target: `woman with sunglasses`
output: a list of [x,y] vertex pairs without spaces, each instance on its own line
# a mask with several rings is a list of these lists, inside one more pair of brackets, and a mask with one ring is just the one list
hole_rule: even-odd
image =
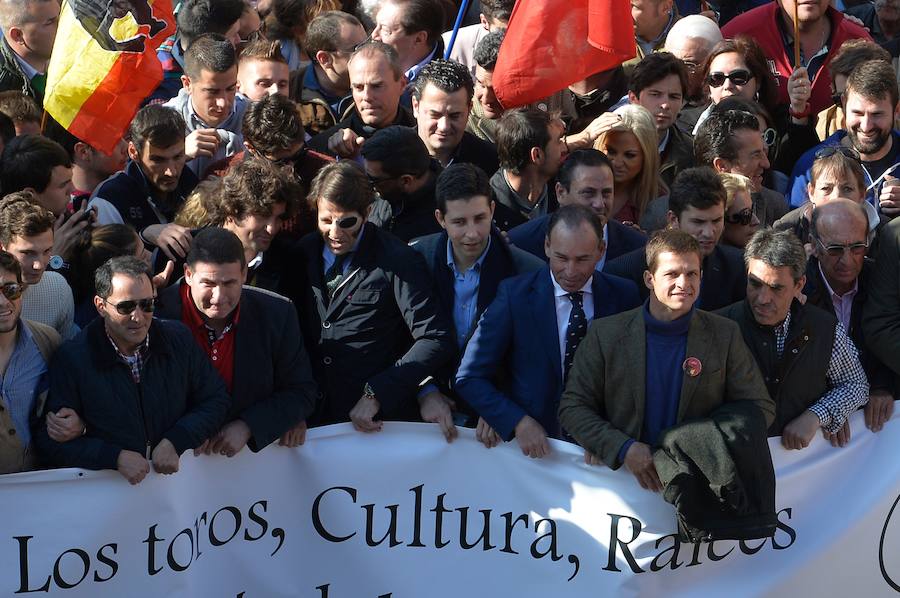
[[760,228],[760,222],[753,210],[753,203],[751,197],[750,179],[742,175],[727,173],[720,173],[719,176],[727,193],[726,210],[724,218],[725,224],[720,243],[732,246],[742,250],[752,236]]
[[[777,151],[770,161],[775,169],[789,174],[794,164],[801,154],[819,142],[813,125],[808,117],[792,118],[788,105],[779,105],[777,101],[778,93],[777,84],[768,67],[767,58],[756,41],[749,37],[739,36],[733,39],[722,40],[713,49],[704,66],[704,78],[710,101],[710,107],[700,115],[694,134],[713,106],[727,98],[734,97],[757,103],[770,115],[769,124],[777,133],[780,142],[774,146],[779,150],[783,147],[788,151]],[[802,77],[792,76],[789,86],[791,105],[805,105],[809,95],[808,81],[804,83]]]
[[613,111],[620,117],[620,121],[611,129],[600,134],[593,147],[605,153],[612,163],[614,180],[614,201],[609,213],[613,219],[619,222],[636,225],[640,222],[646,208],[651,201],[667,193],[666,185],[659,179],[660,159],[658,149],[658,135],[653,118],[645,108],[635,104],[628,104]]

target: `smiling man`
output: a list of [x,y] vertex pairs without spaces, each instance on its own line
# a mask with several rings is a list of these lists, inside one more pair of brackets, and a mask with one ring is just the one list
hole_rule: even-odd
[[[510,441],[515,438],[524,455],[538,459],[550,453],[548,438],[564,438],[557,414],[559,403],[575,353],[592,320],[615,314],[639,305],[639,300],[634,283],[594,270],[605,249],[601,219],[586,206],[570,205],[561,208],[551,216],[545,241],[545,251],[549,260],[548,267],[507,279],[500,283],[495,299],[484,312],[466,349],[456,376],[456,391],[480,417],[477,436],[489,449],[501,440]],[[497,377],[509,381],[502,389],[496,385]]]
[[305,269],[308,280],[300,281],[290,294],[296,304],[322,398],[313,419],[317,425],[350,421],[358,431],[379,432],[383,419],[418,420],[419,412],[416,396],[422,380],[436,373],[454,354],[454,342],[447,323],[437,308],[423,258],[403,242],[367,221],[375,193],[363,170],[354,162],[342,161],[324,166],[310,185],[309,200],[317,209],[318,231],[303,238],[298,245],[297,266]]
[[745,341],[753,354],[776,406],[776,417],[769,429],[769,436],[782,436],[782,445],[788,449],[801,449],[806,447],[821,427],[827,437],[834,435],[834,444],[842,446],[849,440],[850,430],[844,428],[850,414],[868,401],[869,386],[856,349],[843,327],[834,315],[797,299],[805,284],[806,254],[798,239],[789,231],[766,229],[756,232],[745,249],[745,259],[747,270],[747,298],[721,312],[739,324]]
[[694,165],[693,139],[674,124],[684,103],[688,89],[688,76],[683,62],[668,52],[659,52],[648,55],[636,65],[630,78],[628,98],[631,103],[640,105],[647,109],[654,119],[659,137],[660,169],[660,176],[667,185],[671,185],[677,173]]
[[[707,310],[719,309],[742,299],[745,294],[746,280],[740,250],[718,243],[724,229],[724,217],[727,194],[719,177],[712,169],[700,167],[683,170],[676,178],[671,188],[667,218],[668,227],[689,233],[698,242],[703,262],[703,280],[698,299],[698,307]],[[611,261],[604,271],[641,283],[646,266],[644,249],[638,249]],[[645,286],[642,291],[646,298],[649,288]]]
[[412,106],[419,136],[425,144],[430,154],[445,167],[453,163],[472,163],[486,172],[495,172],[499,166],[495,146],[466,131],[474,90],[474,84],[466,66],[436,58],[422,69],[413,85]]
[[197,453],[234,456],[246,446],[256,453],[277,439],[282,446],[296,447],[305,441],[306,421],[315,406],[316,390],[295,311],[290,302],[278,295],[242,286],[247,266],[244,256],[245,249],[238,237],[226,229],[211,227],[198,233],[187,257],[182,282],[171,286],[161,293],[159,316],[182,321],[190,330],[195,342],[205,353],[213,367],[223,379],[232,399],[225,425],[198,446]]
[[241,124],[244,112],[249,103],[244,97],[236,96],[238,81],[237,55],[232,43],[219,34],[208,34],[200,37],[192,42],[185,55],[184,74],[181,79],[183,86],[176,97],[164,105],[179,112],[186,122],[188,134],[185,140],[185,152],[188,158],[188,166],[198,177],[202,177],[209,165],[233,155],[242,149]]
[[618,468],[624,465],[645,489],[658,492],[663,488],[652,457],[663,431],[683,421],[707,417],[721,405],[735,401],[752,401],[770,423],[775,409],[737,326],[721,317],[695,309],[701,283],[701,251],[696,239],[682,231],[663,231],[653,236],[647,244],[644,283],[652,292],[644,306],[601,321],[591,327],[576,356],[570,378],[560,403],[559,417],[563,426],[585,450],[585,462]]

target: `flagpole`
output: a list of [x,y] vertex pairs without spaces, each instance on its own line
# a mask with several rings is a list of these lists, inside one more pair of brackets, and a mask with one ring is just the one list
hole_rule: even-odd
[[469,0],[462,0],[449,42],[445,50],[444,57],[445,60],[449,60],[457,35],[468,8],[469,4]]
[[794,49],[794,67],[795,69],[801,66],[801,57],[800,36],[799,29],[798,6],[797,4],[799,0],[792,0],[793,2]]

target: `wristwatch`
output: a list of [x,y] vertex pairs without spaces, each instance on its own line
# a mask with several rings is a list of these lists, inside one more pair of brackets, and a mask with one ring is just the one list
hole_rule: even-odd
[[364,386],[363,394],[362,398],[369,399],[375,399],[375,392],[367,381]]

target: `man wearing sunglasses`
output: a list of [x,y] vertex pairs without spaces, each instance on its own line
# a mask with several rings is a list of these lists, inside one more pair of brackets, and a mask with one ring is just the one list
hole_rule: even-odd
[[367,221],[375,193],[363,170],[352,161],[341,161],[324,167],[312,182],[309,196],[317,208],[318,233],[305,236],[298,244],[297,264],[305,270],[306,280],[294,279],[296,286],[287,293],[295,302],[322,397],[313,418],[316,425],[350,421],[358,431],[379,432],[382,419],[419,420],[419,411],[416,397],[420,384],[453,357],[456,347],[448,324],[438,310],[423,258],[399,239]]
[[[868,282],[871,278],[872,263],[866,257],[869,246],[869,226],[867,213],[858,203],[845,199],[837,199],[815,208],[812,213],[810,234],[813,248],[806,274],[807,282],[803,291],[807,304],[816,306],[834,315],[840,322],[858,350],[870,384],[870,394],[865,409],[866,426],[873,431],[880,431],[893,412],[892,375],[889,369],[876,358],[868,347],[862,325],[862,314],[868,299]],[[832,442],[849,439],[849,426],[845,425]]]
[[768,390],[776,405],[776,417],[769,429],[769,436],[782,436],[782,445],[788,449],[802,449],[807,447],[819,429],[838,446],[844,446],[849,439],[849,432],[841,434],[848,417],[868,400],[869,385],[856,349],[839,320],[833,315],[815,306],[797,300],[806,282],[807,257],[804,248],[792,232],[763,229],[754,234],[745,249],[747,276],[747,299],[725,308],[720,313],[739,323],[744,339],[759,365]]
[[0,368],[3,372],[4,390],[0,399],[3,408],[0,412],[0,474],[11,473],[33,469],[36,464],[32,441],[32,425],[40,414],[41,405],[46,398],[48,366],[52,356],[61,342],[58,334],[48,326],[21,318],[22,295],[24,290],[21,269],[15,257],[4,251],[0,251]]
[[156,297],[148,265],[134,256],[121,256],[108,261],[96,271],[94,304],[100,316],[55,354],[50,370],[50,390],[44,412],[55,412],[68,407],[80,416],[86,427],[83,436],[64,442],[53,440],[44,426],[37,431],[36,440],[40,451],[50,464],[91,469],[116,469],[132,484],[138,484],[149,472],[151,463],[157,473],[170,474],[178,471],[180,455],[188,449],[198,447],[219,430],[232,403],[223,381],[182,323],[153,319]]
[[305,130],[312,136],[334,126],[351,114],[354,106],[350,90],[349,59],[359,46],[367,40],[367,35],[362,25],[355,16],[341,11],[328,11],[317,16],[309,23],[304,39],[304,48],[312,62],[292,75],[289,96],[297,102]]

